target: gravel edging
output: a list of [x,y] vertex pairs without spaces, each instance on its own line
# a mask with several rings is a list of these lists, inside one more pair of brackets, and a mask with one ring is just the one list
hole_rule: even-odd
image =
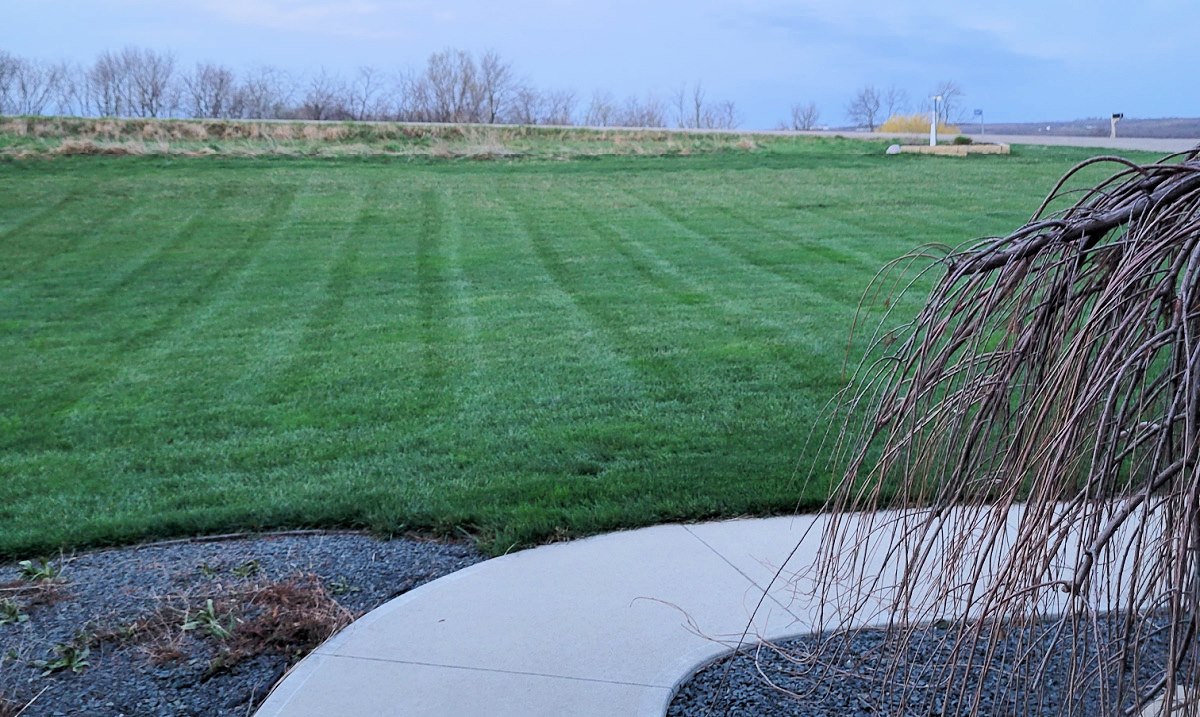
[[[997,664],[984,670],[984,644],[952,653],[956,628],[930,627],[917,631],[903,648],[883,629],[869,629],[829,636],[809,635],[746,648],[708,664],[679,686],[666,717],[853,717],[957,715],[976,717],[998,716],[1103,715],[1123,714],[1133,703],[1128,694],[1120,706],[1113,705],[1113,691],[1104,698],[1100,679],[1094,677],[1083,691],[1071,691],[1072,652],[1069,641],[1078,633],[1084,643],[1074,667],[1098,665],[1092,627],[1086,624],[1076,634],[1066,622],[1065,643],[1054,643],[1050,637],[1060,621],[1048,620],[1025,628],[1001,627]],[[1144,691],[1162,675],[1167,653],[1165,636],[1142,640],[1137,651],[1137,670],[1126,670],[1127,680],[1136,671],[1137,688]],[[1107,640],[1118,633],[1120,620],[1110,616],[1097,619],[1098,631]],[[910,686],[902,703],[898,689],[882,690],[881,680]],[[1116,686],[1114,659],[1103,687],[1111,691]],[[984,684],[977,708],[972,703],[974,686]],[[1045,659],[1046,671],[1036,681],[1031,673]],[[1166,622],[1150,620],[1160,627]],[[972,688],[960,694],[965,684]]]
[[[292,663],[328,633],[328,625],[340,625],[415,587],[483,560],[473,546],[403,538],[381,541],[360,533],[299,532],[165,542],[68,556],[50,561],[61,572],[50,580],[30,580],[16,563],[0,565],[0,622],[4,622],[4,601],[17,608],[7,624],[0,624],[0,716],[13,715],[31,701],[21,717],[85,714],[102,716],[249,715]],[[56,661],[69,663],[43,675]]]

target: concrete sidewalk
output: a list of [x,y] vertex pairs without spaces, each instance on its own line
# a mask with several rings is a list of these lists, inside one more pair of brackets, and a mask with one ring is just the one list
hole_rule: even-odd
[[[260,717],[304,717],[320,715],[441,716],[663,716],[678,685],[707,662],[737,646],[820,631],[881,624],[889,618],[892,603],[887,586],[899,586],[904,554],[893,550],[930,517],[920,510],[835,516],[802,516],[653,527],[542,547],[487,561],[427,584],[376,609],[318,649],[283,680],[259,711]],[[1024,505],[1011,506],[998,525],[992,507],[980,506],[939,512],[938,550],[977,556],[948,572],[937,555],[928,554],[929,578],[907,595],[915,614],[972,616],[981,603],[962,590],[963,585],[980,583],[1010,557],[1008,551],[1023,524]],[[848,566],[875,581],[868,596],[852,591],[821,603],[807,574],[817,554],[824,527],[835,519],[851,542],[841,544],[838,571]],[[1088,595],[1097,607],[1134,589],[1128,561],[1120,561],[1117,569],[1093,575]],[[1061,577],[1074,576],[1082,551],[1083,531],[1075,530],[1055,548],[1055,559],[1046,566]],[[1124,524],[1114,535],[1114,546],[1127,545],[1140,532],[1158,537],[1166,527],[1161,514]],[[1066,610],[1071,597],[1039,574],[1039,603],[1047,615]],[[1038,524],[1051,518],[1044,511],[1029,519]]]
[[292,717],[342,715],[655,715],[664,715],[676,685],[705,663],[737,645],[749,626],[749,642],[811,632],[806,611],[798,609],[787,585],[779,585],[755,613],[765,587],[814,521],[810,516],[687,525],[665,525],[541,547],[487,561],[422,586],[369,613],[300,662],[259,710],[260,717]]

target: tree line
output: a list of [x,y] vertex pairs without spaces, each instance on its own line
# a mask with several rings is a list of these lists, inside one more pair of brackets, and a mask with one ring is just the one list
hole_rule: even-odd
[[[479,56],[455,48],[432,53],[421,67],[389,73],[366,65],[349,74],[322,70],[302,76],[269,65],[241,71],[208,60],[184,68],[170,52],[132,46],[101,52],[91,63],[48,62],[23,58],[0,49],[0,115],[43,115],[166,118],[397,121],[447,123],[522,124],[736,129],[741,121],[733,101],[710,99],[702,83],[683,84],[666,96],[650,93],[619,98],[603,89],[583,101],[573,89],[541,89],[519,75],[501,55],[491,50]],[[844,109],[852,125],[873,130],[890,116],[910,110],[906,91],[865,85]],[[818,130],[821,114],[815,102],[797,103],[777,129]],[[940,82],[929,94],[940,96],[939,117],[946,123],[959,112],[963,92],[955,82]]]
[[43,115],[166,118],[343,120],[570,125],[734,129],[740,121],[733,101],[710,100],[702,84],[682,85],[667,98],[652,93],[619,99],[607,91],[597,91],[584,104],[573,89],[540,89],[518,75],[510,64],[493,50],[478,56],[454,48],[432,53],[422,67],[390,73],[366,65],[349,74],[321,70],[303,77],[269,65],[240,72],[220,63],[202,62],[183,68],[172,53],[131,46],[118,51],[103,51],[88,65],[25,59],[0,49],[0,115]]

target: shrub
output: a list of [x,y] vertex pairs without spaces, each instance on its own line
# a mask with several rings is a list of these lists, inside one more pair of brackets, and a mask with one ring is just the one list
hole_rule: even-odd
[[[888,118],[879,128],[879,132],[906,133],[924,133],[929,131],[930,125],[930,116],[922,112],[908,115],[894,115]],[[937,131],[941,134],[956,134],[960,131],[957,126],[939,123]]]

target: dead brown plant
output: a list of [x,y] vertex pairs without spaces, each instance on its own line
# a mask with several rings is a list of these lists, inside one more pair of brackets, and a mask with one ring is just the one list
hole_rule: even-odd
[[[231,586],[211,596],[175,595],[159,597],[153,610],[132,623],[110,627],[92,632],[92,643],[115,642],[138,645],[155,664],[169,663],[192,654],[187,644],[195,639],[216,643],[216,654],[208,670],[212,672],[231,669],[239,663],[262,654],[279,654],[292,662],[298,660],[352,621],[355,616],[335,601],[316,575],[307,574],[276,581],[255,581]],[[221,631],[205,630],[202,625],[188,627],[190,621],[207,610],[220,621]]]
[[233,664],[244,659],[268,652],[285,655],[292,661],[308,653],[352,621],[354,616],[331,597],[319,579],[313,575],[306,575],[279,582],[271,583],[251,592],[244,593],[243,613],[235,629],[226,659],[226,664]]

